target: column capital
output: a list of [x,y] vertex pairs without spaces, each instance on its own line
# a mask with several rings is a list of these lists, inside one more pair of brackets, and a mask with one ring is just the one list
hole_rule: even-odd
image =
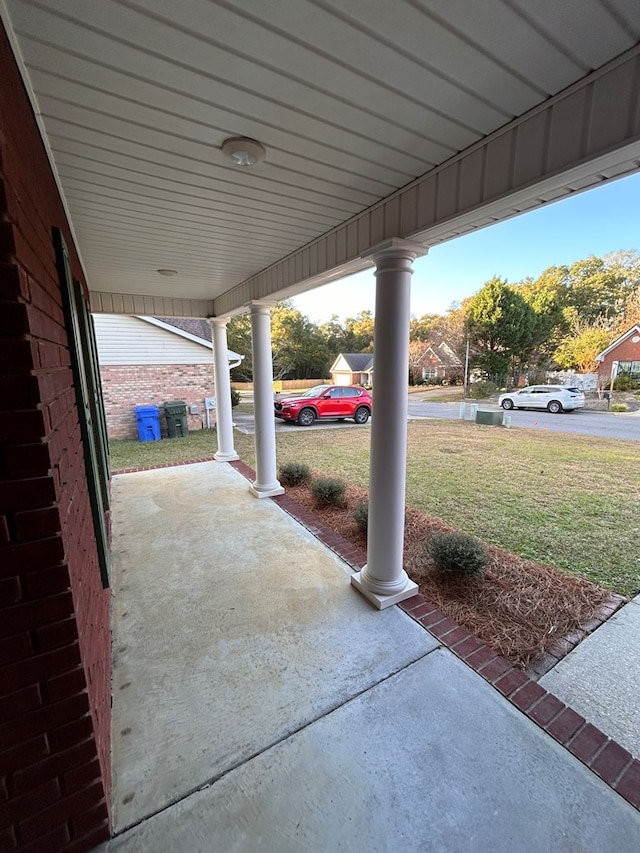
[[271,310],[277,304],[277,300],[256,300],[247,304],[252,314],[268,314]]
[[370,258],[376,263],[378,259],[395,257],[402,258],[412,261],[418,257],[428,254],[428,247],[416,242],[395,237],[385,240],[369,249],[360,256],[363,258]]
[[210,316],[206,318],[212,327],[226,327],[228,324],[231,318],[230,316],[222,316],[220,317]]

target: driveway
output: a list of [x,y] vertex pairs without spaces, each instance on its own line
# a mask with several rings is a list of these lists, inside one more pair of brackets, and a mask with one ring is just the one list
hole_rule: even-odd
[[[290,433],[302,430],[308,432],[323,429],[343,429],[347,428],[356,429],[367,429],[370,425],[370,421],[364,425],[355,424],[353,420],[337,421],[317,421],[312,425],[308,427],[301,426],[296,423],[285,422],[279,419],[275,419],[275,424],[276,434],[283,432]],[[234,412],[233,417],[235,427],[241,432],[248,435],[253,435],[255,431],[254,417],[253,414]]]

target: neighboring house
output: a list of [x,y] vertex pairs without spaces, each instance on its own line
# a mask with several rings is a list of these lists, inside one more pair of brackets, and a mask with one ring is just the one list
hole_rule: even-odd
[[330,370],[331,377],[333,384],[340,385],[352,385],[356,384],[365,385],[371,385],[373,378],[373,354],[369,353],[339,353]]
[[[636,324],[615,340],[603,351],[596,356],[595,360],[599,362],[598,375],[600,382],[605,384],[611,380],[612,376],[626,374],[640,382],[640,324]],[[614,367],[618,368],[614,374]]]
[[431,380],[440,380],[452,382],[462,378],[464,367],[460,359],[449,345],[443,339],[439,342],[433,341],[425,342],[425,349],[416,364],[414,371],[416,376],[427,382]]
[[[204,400],[215,396],[211,334],[209,323],[204,319],[155,318],[151,317],[95,314],[94,319],[108,433],[110,439],[137,438],[136,405],[162,405],[165,401],[180,400],[187,404],[187,419],[189,430],[201,429],[208,423]],[[230,367],[238,364],[243,357],[229,351]],[[166,436],[166,422],[161,409],[160,420],[162,434]],[[215,412],[210,412],[210,419],[215,423]]]

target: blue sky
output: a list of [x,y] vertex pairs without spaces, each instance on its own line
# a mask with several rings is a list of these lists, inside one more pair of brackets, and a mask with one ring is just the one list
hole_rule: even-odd
[[[535,278],[549,266],[571,263],[591,255],[601,256],[619,250],[640,249],[640,174],[636,174],[562,200],[432,248],[427,256],[415,262],[412,283],[411,312],[418,317],[426,313],[445,313],[453,301],[460,301],[476,292],[495,274],[514,283],[528,276]],[[336,313],[342,321],[364,309],[374,310],[375,284],[372,272],[368,270],[295,298],[293,303],[314,322],[322,323]]]

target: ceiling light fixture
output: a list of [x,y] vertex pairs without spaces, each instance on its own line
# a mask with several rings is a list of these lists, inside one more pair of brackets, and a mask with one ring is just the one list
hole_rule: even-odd
[[223,153],[237,165],[243,167],[249,167],[254,166],[260,162],[265,158],[266,153],[265,149],[261,143],[255,140],[244,137],[233,137],[225,140],[222,144],[221,149]]
[[157,270],[157,273],[163,276],[170,277],[172,277],[178,274],[177,270],[164,268],[162,268]]

